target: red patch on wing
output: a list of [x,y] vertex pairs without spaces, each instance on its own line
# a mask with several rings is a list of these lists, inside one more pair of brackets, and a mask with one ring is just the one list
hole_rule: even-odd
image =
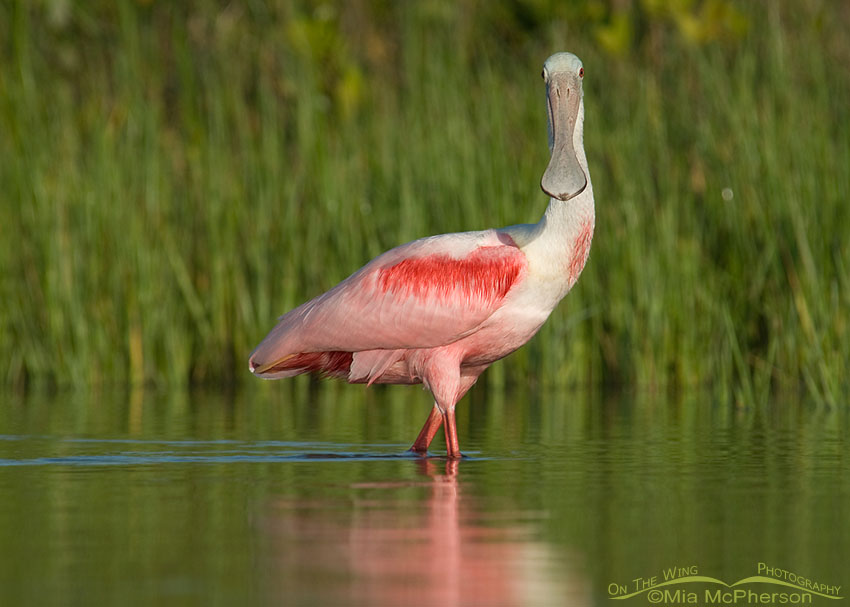
[[587,221],[582,228],[573,246],[573,251],[568,271],[570,285],[574,284],[577,280],[584,267],[588,257],[594,229],[593,221]]
[[302,373],[315,372],[332,376],[343,376],[348,374],[352,360],[353,353],[345,351],[328,351],[326,352],[307,352],[297,354],[282,361],[263,372],[270,373],[297,369]]
[[479,247],[461,260],[441,254],[406,259],[390,267],[381,269],[377,278],[379,287],[385,292],[412,295],[421,298],[436,296],[441,299],[462,296],[468,299],[486,302],[491,304],[502,299],[513,286],[526,264],[524,256],[516,247]]

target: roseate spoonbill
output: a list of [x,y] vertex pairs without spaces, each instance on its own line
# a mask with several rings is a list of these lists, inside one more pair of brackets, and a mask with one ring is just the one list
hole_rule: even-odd
[[434,407],[410,450],[423,455],[442,424],[449,458],[460,457],[454,406],[489,365],[521,347],[538,331],[557,304],[573,286],[586,263],[595,223],[594,201],[583,141],[583,65],[576,55],[561,52],[546,59],[542,74],[546,87],[551,158],[540,185],[551,198],[543,218],[536,224],[434,236],[412,241],[380,255],[332,289],[285,314],[250,356],[249,369],[259,377],[274,379],[312,372],[357,383],[424,384],[434,396]]

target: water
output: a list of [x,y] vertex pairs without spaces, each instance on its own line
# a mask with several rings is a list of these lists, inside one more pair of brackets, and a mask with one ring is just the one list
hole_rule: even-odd
[[[427,395],[411,387],[372,388],[300,382],[266,382],[246,393],[214,391],[172,394],[106,392],[9,396],[0,412],[0,602],[4,605],[588,605],[633,606],[658,602],[647,591],[626,600],[612,599],[661,582],[665,574],[708,576],[729,584],[758,574],[758,563],[822,584],[843,587],[836,595],[846,597],[850,588],[850,421],[847,410],[819,408],[789,397],[762,408],[737,408],[700,393],[675,396],[651,392],[604,394],[585,390],[477,389],[460,406],[458,419],[463,461],[440,458],[441,438],[427,460],[404,454],[428,413]],[[702,594],[721,585],[694,581],[665,587]],[[759,592],[790,590],[764,581],[746,586]],[[815,595],[812,604],[840,605],[844,601]],[[663,604],[687,604],[684,595],[667,595]]]

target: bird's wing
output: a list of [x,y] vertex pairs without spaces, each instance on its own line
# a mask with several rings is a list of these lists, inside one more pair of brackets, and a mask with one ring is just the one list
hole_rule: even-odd
[[286,314],[252,354],[252,361],[265,365],[299,352],[344,351],[352,352],[381,349],[430,348],[451,343],[471,333],[499,307],[510,290],[525,277],[527,266],[526,256],[505,233],[490,231],[442,235],[418,240],[385,252],[332,289]]

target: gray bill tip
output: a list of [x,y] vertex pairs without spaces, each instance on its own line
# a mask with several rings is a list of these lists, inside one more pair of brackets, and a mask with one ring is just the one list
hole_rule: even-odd
[[562,201],[566,201],[580,194],[585,188],[587,184],[587,179],[570,145],[570,149],[554,150],[548,166],[541,180],[541,188],[547,195]]

